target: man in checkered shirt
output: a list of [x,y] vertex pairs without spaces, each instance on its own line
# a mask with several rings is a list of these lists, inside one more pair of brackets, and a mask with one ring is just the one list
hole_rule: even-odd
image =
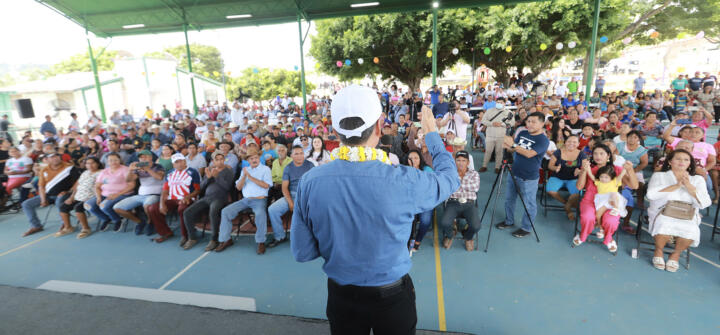
[[452,223],[460,216],[464,217],[467,222],[467,227],[462,230],[466,250],[470,251],[474,249],[474,242],[473,238],[476,232],[480,230],[481,224],[476,202],[477,195],[480,185],[480,178],[478,172],[468,168],[469,162],[469,152],[462,150],[455,153],[455,160],[461,184],[459,189],[448,199],[444,213],[440,221],[440,228],[442,229],[444,237],[443,242],[443,247],[448,250],[451,246],[456,231]]

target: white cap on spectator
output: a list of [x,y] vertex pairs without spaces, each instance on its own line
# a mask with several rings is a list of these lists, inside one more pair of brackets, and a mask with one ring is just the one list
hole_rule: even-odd
[[[342,89],[333,97],[331,107],[333,118],[332,126],[338,133],[348,137],[360,137],[363,131],[375,125],[375,124],[380,117],[382,108],[376,92],[372,89],[367,87],[356,85],[352,85]],[[360,117],[364,122],[363,126],[353,129],[345,129],[340,126],[340,121],[350,117]]]
[[179,160],[186,160],[186,157],[180,153],[176,153],[172,155],[171,158],[172,163],[174,163]]

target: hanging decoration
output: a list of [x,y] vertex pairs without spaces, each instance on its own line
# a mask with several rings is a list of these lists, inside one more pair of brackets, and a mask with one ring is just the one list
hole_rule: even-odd
[[543,42],[540,46],[540,50],[545,50],[547,49],[547,45],[544,43]]
[[379,63],[379,59],[378,57],[374,57],[373,60],[374,63],[377,64]]
[[360,58],[357,60],[358,64],[362,65],[364,62],[363,58]]
[[562,42],[560,42],[556,44],[556,49],[558,50],[562,50],[564,46]]
[[704,31],[701,31],[697,33],[696,38],[703,38],[705,35]]
[[655,39],[659,37],[659,32],[655,31],[654,31],[650,34],[650,38],[651,38]]
[[687,37],[687,33],[685,32],[680,32],[677,36],[678,39],[683,39]]
[[220,73],[217,71],[213,71],[213,76],[218,77],[220,76]]
[[459,53],[459,49],[457,48],[453,48],[452,50],[452,54],[455,55],[457,55]]
[[491,53],[491,49],[489,47],[485,47],[483,51],[483,52],[485,55],[489,55]]
[[351,65],[351,61],[350,59],[346,59],[344,64],[347,66],[350,66]]
[[257,68],[253,68],[253,72],[255,73],[259,73],[259,69]]
[[316,69],[320,69],[321,66],[320,63],[315,63],[315,67]]
[[432,57],[432,50],[428,50],[426,54],[427,57],[430,58]]
[[342,67],[343,65],[343,63],[342,62],[338,60],[336,63],[337,68],[338,67]]
[[631,43],[632,39],[631,37],[627,37],[623,39],[622,42],[623,44],[627,45]]
[[203,71],[203,76],[205,77],[209,77],[210,73],[209,75],[209,72],[205,71],[204,73]]
[[296,71],[300,69],[299,68],[296,64],[294,67],[295,72]]
[[177,74],[176,73],[172,73],[171,75],[172,77],[176,77]]
[[229,76],[231,75],[231,71],[227,71],[226,75],[227,73],[227,76]]
[[512,50],[512,46],[507,46],[505,49],[506,52],[510,53]]
[[678,73],[682,73],[685,72],[685,67],[678,67],[677,70]]
[[572,49],[573,48],[576,46],[576,42],[574,41],[572,41],[568,43],[568,47]]
[[144,76],[146,75],[146,72],[141,72],[141,75]]
[[602,43],[606,43],[608,42],[608,38],[607,36],[604,36],[600,37],[599,41]]

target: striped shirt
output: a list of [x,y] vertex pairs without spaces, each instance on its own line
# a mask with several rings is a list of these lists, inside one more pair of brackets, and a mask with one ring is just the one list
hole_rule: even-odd
[[163,186],[163,190],[168,191],[168,200],[177,200],[182,199],[187,195],[199,188],[200,178],[198,171],[192,168],[186,168],[185,170],[179,171],[174,169],[170,171]]

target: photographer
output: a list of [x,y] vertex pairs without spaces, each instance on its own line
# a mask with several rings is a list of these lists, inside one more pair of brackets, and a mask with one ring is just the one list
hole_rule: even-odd
[[503,146],[510,153],[515,153],[513,157],[513,164],[511,169],[514,175],[514,180],[507,181],[506,201],[505,205],[506,221],[495,225],[499,230],[514,226],[515,205],[518,194],[520,194],[530,217],[523,213],[522,227],[511,233],[515,237],[523,237],[529,234],[532,228],[530,220],[534,220],[537,211],[536,200],[539,176],[539,171],[543,155],[547,150],[549,142],[544,133],[544,114],[536,112],[528,116],[525,122],[526,129],[519,132],[516,137],[506,136],[503,142]]
[[439,128],[446,127],[446,131],[453,131],[457,137],[464,141],[466,140],[467,136],[467,127],[471,120],[468,114],[464,109],[460,109],[459,101],[455,100],[450,103],[449,108],[449,112],[445,114],[438,124]]
[[[147,215],[149,206],[158,202],[164,182],[165,171],[161,165],[152,163],[153,157],[151,152],[147,150],[143,150],[138,153],[138,162],[131,163],[129,166],[130,172],[125,179],[129,183],[134,183],[139,181],[139,188],[137,194],[124,199],[114,205],[113,210],[119,215],[127,219],[136,223],[135,230],[136,235],[142,234],[147,224],[147,219],[138,217],[133,210],[141,206]],[[150,224],[146,233],[150,235],[153,231]]]
[[502,162],[502,151],[503,140],[506,134],[506,129],[515,125],[512,112],[506,109],[504,105],[506,99],[502,98],[498,98],[494,107],[486,111],[483,116],[482,123],[486,128],[486,151],[483,160],[483,165],[479,172],[483,172],[487,171],[487,166],[494,151],[495,154],[495,173],[499,173]]
[[420,115],[423,104],[421,97],[418,93],[413,93],[407,92],[406,97],[405,104],[408,106],[407,113],[409,121],[414,122],[420,122]]

